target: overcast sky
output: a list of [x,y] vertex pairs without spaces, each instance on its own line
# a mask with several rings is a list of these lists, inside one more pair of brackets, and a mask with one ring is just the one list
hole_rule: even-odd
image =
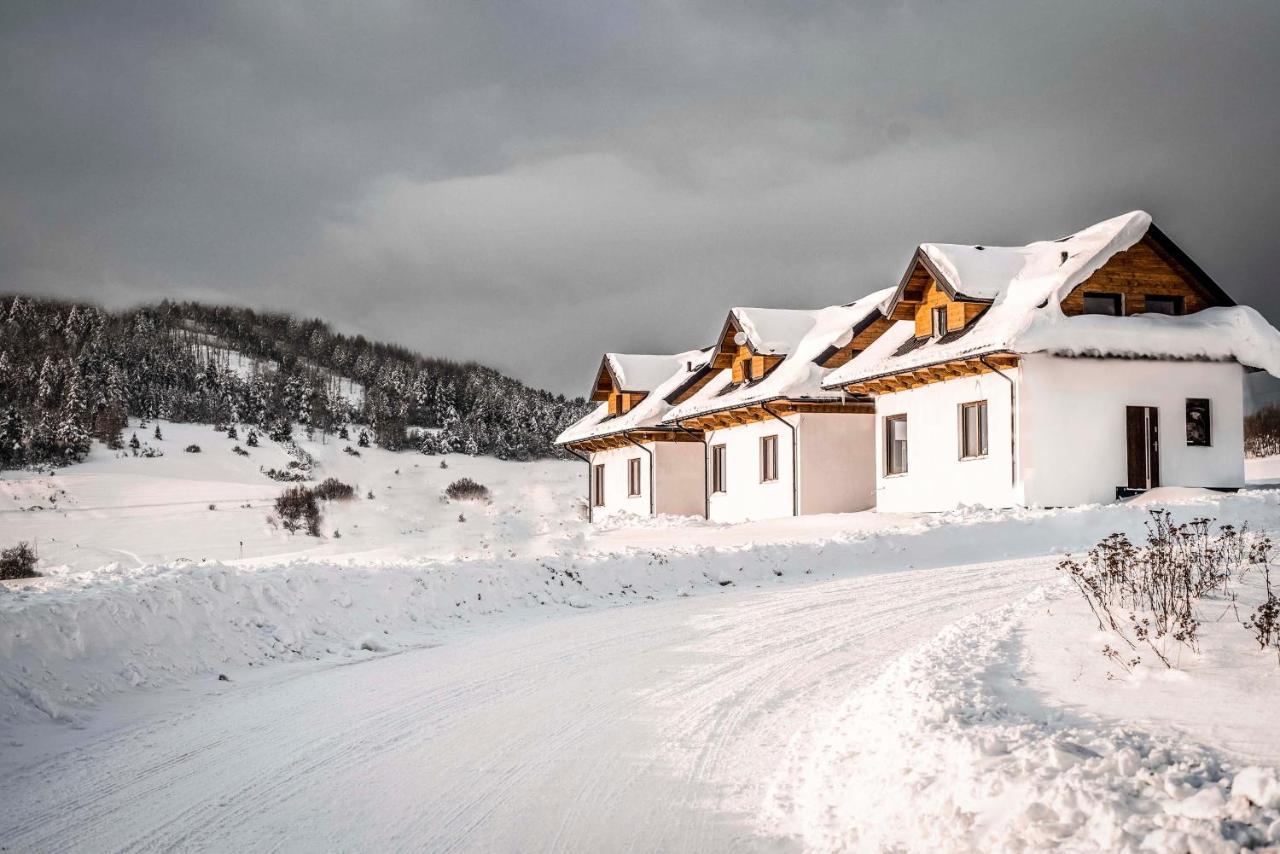
[[732,304],[808,308],[846,301],[896,281],[921,241],[1016,243],[1057,236],[1130,209],[1143,208],[1235,297],[1280,320],[1273,256],[1280,217],[1280,3],[1153,0],[787,3],[765,0],[713,2],[303,2],[18,3],[0,6],[0,290],[90,298],[116,306],[187,297],[297,312],[433,354],[481,361],[556,392],[585,393],[602,351],[675,352],[711,342]]

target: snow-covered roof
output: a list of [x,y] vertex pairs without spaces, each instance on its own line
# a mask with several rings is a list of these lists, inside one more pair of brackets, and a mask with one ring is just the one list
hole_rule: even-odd
[[[1116,255],[1136,245],[1154,227],[1148,213],[1135,211],[1097,224],[1065,238],[1017,247],[978,247],[923,243],[920,249],[944,284],[964,298],[992,301],[990,307],[964,327],[934,339],[915,339],[913,323],[902,321],[890,328],[878,342],[826,377],[825,386],[834,387],[953,360],[1000,352],[1050,352],[1062,355],[1232,359],[1273,372],[1270,366],[1280,357],[1280,335],[1254,310],[1236,306],[1219,307],[1184,316],[1142,315],[1125,317],[1065,316],[1060,301]],[[883,308],[890,310],[896,299],[889,299]]]
[[785,353],[783,360],[762,378],[749,383],[733,384],[732,369],[726,368],[682,404],[672,407],[664,419],[668,424],[698,415],[746,406],[777,399],[832,400],[842,398],[840,391],[823,390],[823,380],[830,371],[817,362],[833,348],[846,346],[866,320],[880,315],[880,305],[891,295],[893,288],[888,288],[868,295],[851,304],[804,311],[785,310],[734,309],[751,313],[755,325],[751,334],[759,334],[763,343],[784,341],[788,336],[795,339],[781,354]]
[[704,368],[711,356],[712,347],[665,356],[649,355],[607,354],[605,358],[611,369],[616,364],[622,373],[614,378],[622,385],[624,375],[628,384],[619,390],[647,392],[645,397],[633,405],[629,411],[615,416],[610,416],[608,402],[603,402],[581,419],[562,432],[555,441],[562,445],[616,434],[621,432],[658,426],[671,406],[664,399]]
[[651,392],[672,375],[674,355],[651,355],[606,353],[604,360],[620,392]]
[[752,307],[736,307],[731,310],[731,316],[741,330],[747,341],[754,352],[761,355],[786,355],[791,353],[813,326],[814,312],[805,310],[756,308]]

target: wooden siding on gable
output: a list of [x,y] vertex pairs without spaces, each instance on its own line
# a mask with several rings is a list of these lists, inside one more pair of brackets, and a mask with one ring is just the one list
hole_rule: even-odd
[[1123,309],[1126,316],[1145,312],[1145,299],[1146,295],[1183,297],[1183,313],[1192,313],[1220,303],[1210,293],[1198,285],[1191,274],[1159,250],[1150,237],[1144,237],[1138,244],[1114,256],[1088,279],[1069,293],[1062,301],[1062,311],[1068,315],[1084,314],[1084,293],[1117,293],[1123,295]]
[[637,403],[644,399],[648,395],[644,393],[622,393],[616,392],[609,395],[609,415],[614,416],[625,414]]
[[947,307],[947,325],[949,332],[961,329],[979,315],[988,305],[984,302],[961,301],[951,299],[932,279],[924,293],[922,301],[914,305],[915,337],[927,337],[932,334],[932,312],[935,307]]

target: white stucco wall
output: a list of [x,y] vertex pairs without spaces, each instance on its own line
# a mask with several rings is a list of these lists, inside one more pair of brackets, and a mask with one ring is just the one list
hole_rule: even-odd
[[[962,504],[1002,507],[1018,504],[1021,495],[1013,485],[1011,458],[1010,383],[993,373],[935,383],[877,397],[875,427],[876,509],[888,512],[944,511]],[[988,455],[975,459],[960,459],[959,404],[984,400],[988,403]],[[885,475],[885,417],[907,414],[908,462],[906,474]],[[1020,369],[1010,369],[1004,373],[1017,382]]]
[[[1051,506],[1114,501],[1116,487],[1127,484],[1126,406],[1156,406],[1159,410],[1160,442],[1160,484],[1167,486],[1241,486],[1244,482],[1243,429],[1243,370],[1237,363],[1108,359],[1070,359],[1034,354],[1023,359],[1024,386],[1020,398],[1023,443],[1022,464],[1027,503]],[[1186,445],[1185,399],[1208,398],[1211,402],[1211,447]]]
[[[792,515],[792,466],[791,431],[774,419],[709,432],[704,436],[708,447],[723,443],[726,447],[727,492],[713,492],[710,497],[710,518],[715,521],[734,522]],[[778,479],[767,483],[760,483],[760,439],[768,435],[778,435]],[[788,423],[797,424],[798,416],[786,416]]]
[[[702,459],[704,446],[695,442],[644,442],[643,446],[652,452],[656,476],[654,493],[657,513],[702,516],[704,512]],[[598,521],[623,512],[639,515],[650,515],[650,455],[633,445],[590,454],[593,471],[596,464],[605,465],[605,506],[593,508],[593,519]],[[628,496],[628,462],[637,457],[640,461],[640,496]]]
[[[597,521],[622,512],[627,512],[639,515],[650,515],[649,494],[649,457],[640,448],[629,446],[605,451],[594,452],[590,455],[592,466],[592,477],[595,477],[595,464],[603,464],[605,468],[605,502],[603,507],[597,506],[592,508],[592,520]],[[641,492],[640,496],[628,496],[628,460],[640,458]],[[590,484],[590,495],[594,495],[594,484]]]
[[659,514],[686,515],[702,517],[705,511],[704,494],[704,445],[700,442],[660,442],[649,446],[655,449],[656,481],[656,509]]
[[875,417],[869,414],[804,413],[799,420],[801,485],[800,510],[803,515],[837,512],[851,512],[872,508],[875,503]]
[[[845,512],[869,508],[874,501],[874,480],[872,436],[874,417],[869,415],[827,414],[786,415],[787,423],[796,426],[799,445],[800,487],[799,513]],[[793,512],[792,432],[772,419],[711,432],[707,437],[707,445],[725,444],[727,457],[727,491],[710,495],[710,518],[715,521],[732,522],[791,516]],[[778,479],[761,483],[761,438],[768,435],[778,436]]]

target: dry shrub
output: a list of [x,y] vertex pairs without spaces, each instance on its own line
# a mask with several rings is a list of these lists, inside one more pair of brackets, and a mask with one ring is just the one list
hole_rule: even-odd
[[13,547],[0,551],[0,580],[28,578],[40,576],[35,568],[37,564],[37,556],[30,544],[24,541]]
[[355,498],[355,491],[353,487],[330,476],[311,490],[317,499],[324,500],[350,500]]
[[286,530],[292,532],[304,530],[308,535],[318,537],[321,515],[314,493],[309,489],[300,486],[287,489],[276,499],[275,508]]
[[487,501],[491,497],[488,488],[467,477],[463,477],[450,484],[446,489],[446,494],[451,500],[472,501]]

